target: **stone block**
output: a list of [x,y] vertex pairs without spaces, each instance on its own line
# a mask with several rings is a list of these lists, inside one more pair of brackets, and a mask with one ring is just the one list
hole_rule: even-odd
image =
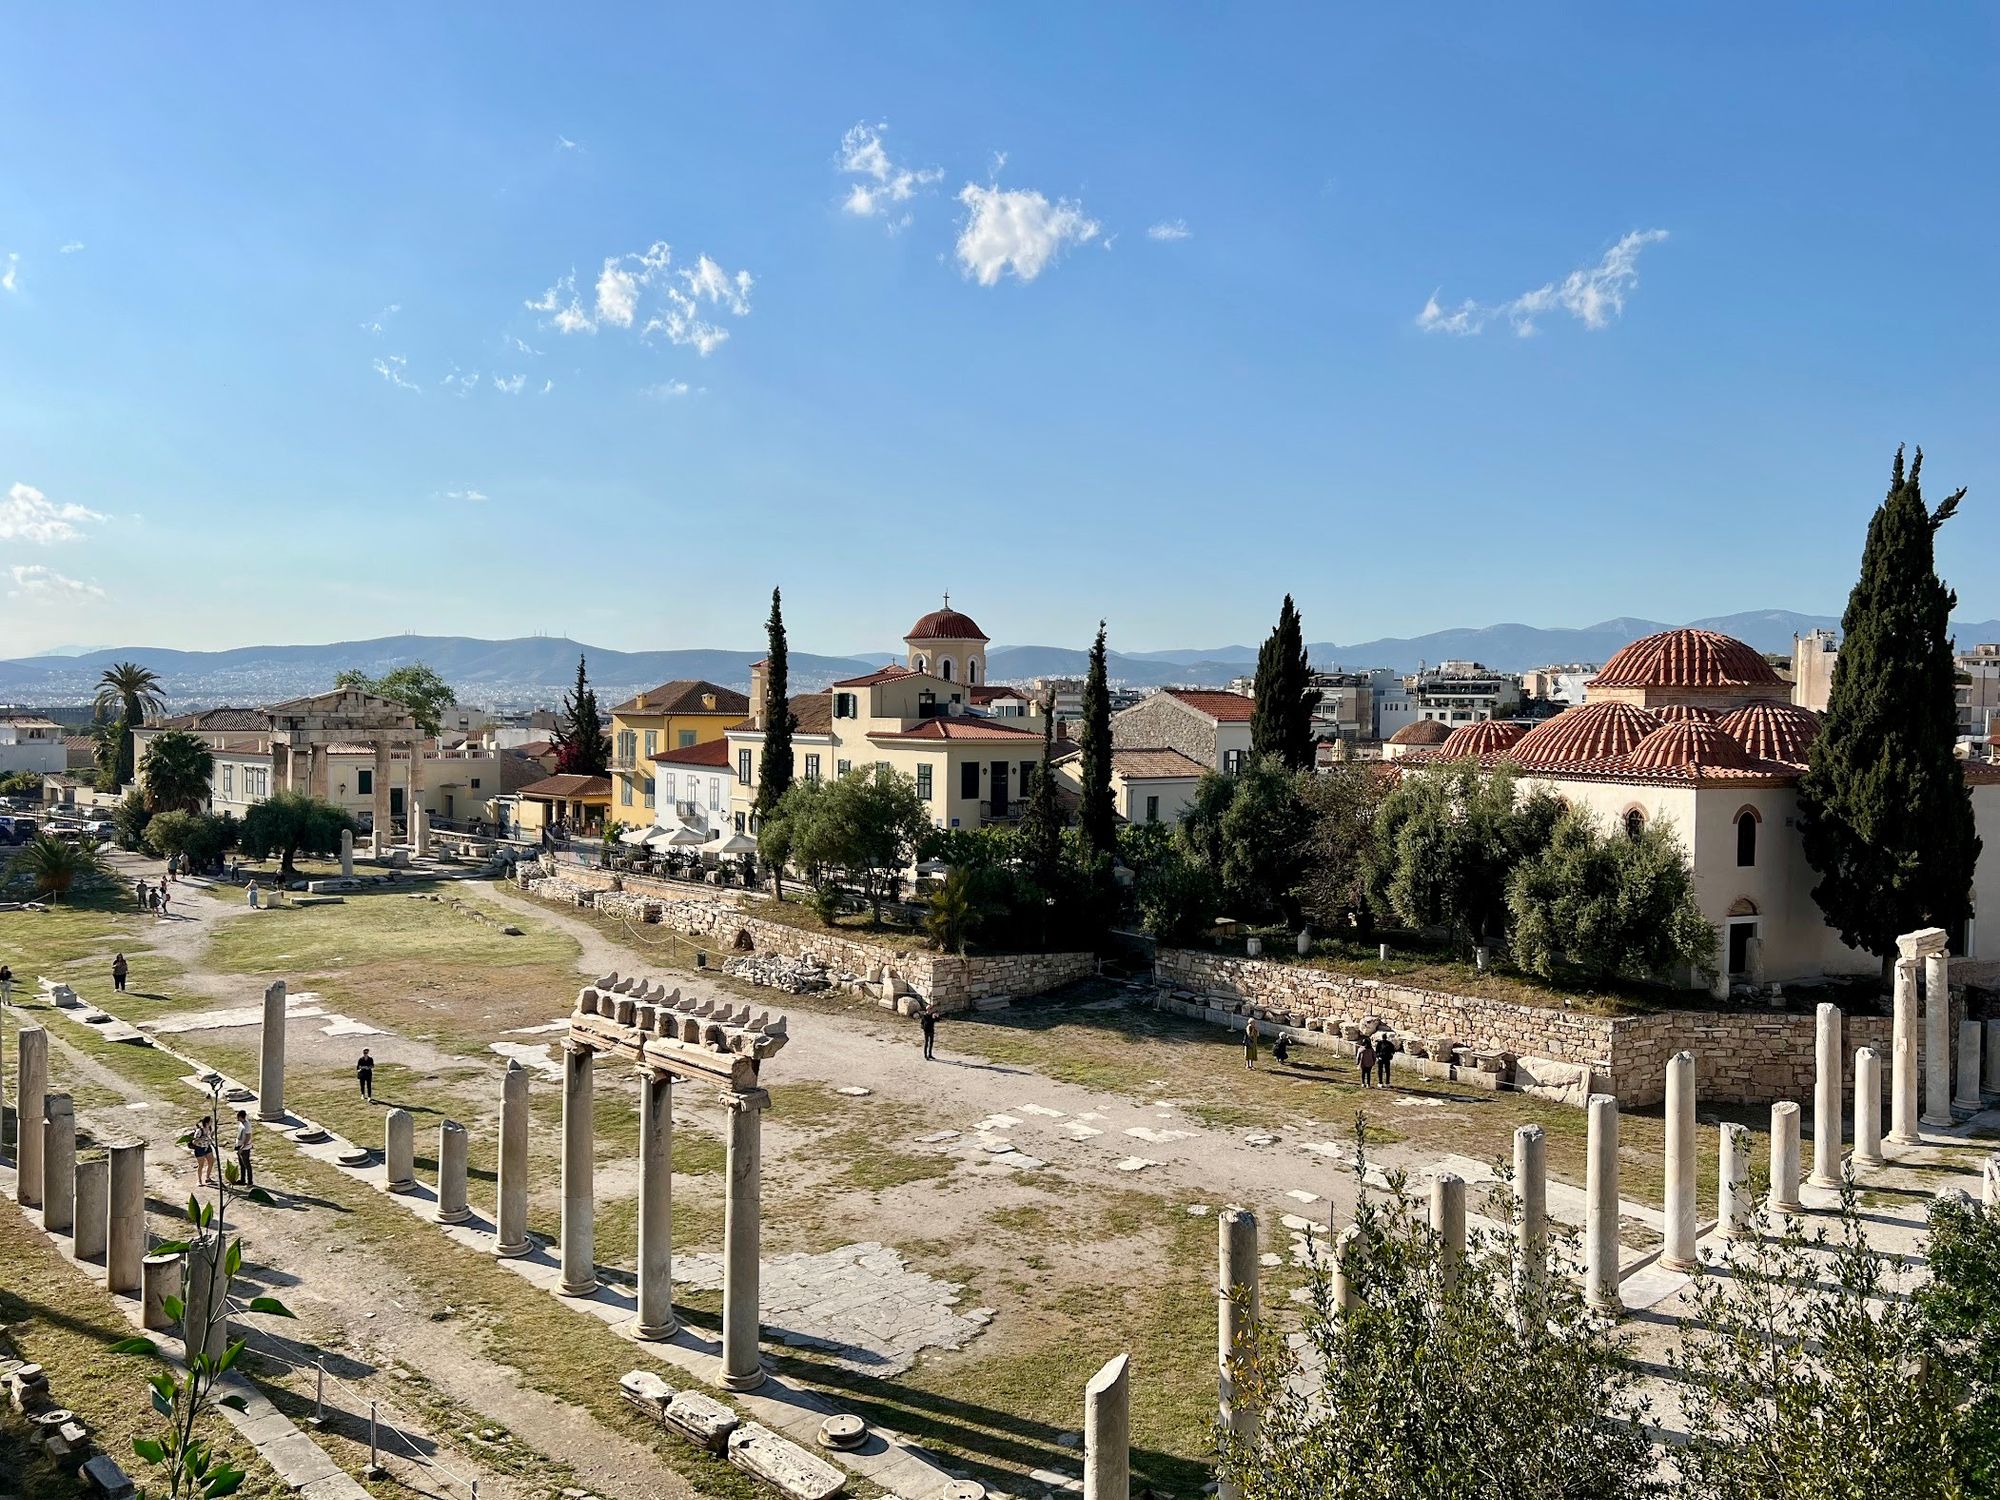
[[619,1383],[621,1396],[653,1420],[665,1422],[667,1408],[677,1394],[676,1390],[657,1374],[647,1370],[633,1370],[622,1376]]
[[717,1453],[723,1452],[730,1434],[738,1427],[739,1419],[733,1410],[721,1402],[698,1392],[682,1391],[672,1397],[665,1409],[665,1422],[699,1445]]
[[829,1500],[843,1490],[847,1476],[839,1469],[760,1424],[748,1422],[729,1435],[726,1454],[730,1462],[776,1488],[791,1500]]
[[127,1500],[136,1493],[134,1484],[118,1465],[108,1455],[98,1454],[83,1464],[81,1474],[93,1493],[107,1500]]
[[1591,1070],[1587,1065],[1561,1062],[1545,1058],[1523,1055],[1516,1058],[1514,1064],[1514,1084],[1521,1092],[1581,1108],[1586,1104],[1591,1088]]

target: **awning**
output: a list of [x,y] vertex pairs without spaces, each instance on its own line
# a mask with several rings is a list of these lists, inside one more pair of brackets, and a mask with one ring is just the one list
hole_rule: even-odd
[[625,830],[618,835],[618,842],[627,845],[634,845],[646,842],[654,830],[648,827],[640,827]]

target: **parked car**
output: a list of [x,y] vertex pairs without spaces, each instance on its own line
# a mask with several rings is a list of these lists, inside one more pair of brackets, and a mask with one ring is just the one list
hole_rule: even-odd
[[23,817],[0,815],[0,843],[15,844],[24,843],[32,839],[39,830],[39,826],[35,820]]

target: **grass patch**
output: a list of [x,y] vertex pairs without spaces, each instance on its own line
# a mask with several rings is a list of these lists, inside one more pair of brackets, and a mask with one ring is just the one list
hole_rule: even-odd
[[[572,938],[540,923],[513,938],[444,904],[399,892],[349,895],[343,904],[279,908],[257,917],[219,924],[208,946],[207,965],[225,972],[260,975],[306,973],[334,975],[352,968],[405,960],[436,965],[447,953],[453,966],[504,968],[535,964],[561,964],[573,969],[579,950]],[[487,907],[496,917],[502,914],[498,907]]]

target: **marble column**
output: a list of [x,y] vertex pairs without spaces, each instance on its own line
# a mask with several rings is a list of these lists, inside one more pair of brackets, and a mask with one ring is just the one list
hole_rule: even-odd
[[425,784],[424,742],[420,739],[411,746],[407,798],[408,826],[413,856],[428,855],[428,823],[423,801]]
[[1872,1048],[1862,1047],[1855,1054],[1855,1086],[1853,1163],[1858,1168],[1883,1166],[1881,1123],[1881,1067],[1879,1055]]
[[1816,1007],[1813,1165],[1807,1182],[1819,1188],[1839,1187],[1841,1181],[1842,1101],[1842,1079],[1844,1059],[1841,1012],[1838,1006],[1824,1001]]
[[1664,1244],[1659,1264],[1668,1270],[1689,1271],[1697,1266],[1696,1233],[1697,1218],[1696,1069],[1694,1053],[1683,1049],[1668,1060],[1665,1084],[1665,1167]]
[[594,1052],[588,1047],[565,1042],[562,1163],[561,1294],[571,1296],[591,1296],[598,1288],[594,1259]]
[[2000,1153],[1990,1153],[1982,1162],[1982,1203],[1987,1213],[2000,1213]]
[[1894,1000],[1891,1069],[1891,1114],[1889,1142],[1901,1145],[1918,1144],[1918,1004],[1917,987],[1918,965],[1914,958],[1897,958],[1894,967]]
[[226,1271],[228,1241],[212,1234],[196,1240],[185,1255],[182,1326],[184,1350],[188,1358],[205,1351],[211,1358],[221,1358],[230,1341],[227,1299],[231,1280]]
[[1335,1311],[1342,1316],[1356,1311],[1359,1305],[1359,1293],[1354,1284],[1352,1258],[1360,1237],[1358,1226],[1350,1225],[1336,1237],[1333,1258],[1332,1292]]
[[47,1088],[47,1033],[42,1027],[23,1027],[19,1033],[16,1090],[17,1202],[25,1207],[40,1206],[43,1201],[44,1158],[42,1126]]
[[1514,1133],[1514,1174],[1513,1189],[1516,1207],[1517,1273],[1524,1303],[1538,1302],[1545,1287],[1547,1268],[1546,1167],[1546,1135],[1541,1125],[1518,1126]]
[[284,1100],[287,994],[286,981],[276,980],[264,992],[261,1034],[261,1065],[258,1118],[264,1121],[281,1122],[286,1118]]
[[644,1067],[640,1068],[640,1171],[638,1241],[638,1296],[636,1332],[643,1339],[670,1339],[678,1329],[671,1298],[672,1234],[671,1230],[672,1118],[673,1076]]
[[413,1117],[405,1110],[397,1108],[389,1110],[385,1122],[385,1177],[388,1190],[397,1193],[409,1192],[415,1188]]
[[497,1179],[496,1238],[495,1254],[500,1258],[515,1258],[527,1254],[531,1248],[526,1235],[529,1116],[529,1073],[511,1058],[504,1073],[500,1119],[500,1146]]
[[1953,1100],[1954,1108],[1970,1113],[1979,1113],[1984,1107],[1981,1091],[1981,1047],[1984,1029],[1981,1022],[1969,1019],[1961,1021],[1959,1029],[1957,1086]]
[[45,1095],[42,1128],[43,1178],[43,1225],[47,1231],[69,1235],[75,1231],[75,1121],[71,1096],[64,1092]]
[[[1235,1361],[1252,1356],[1260,1312],[1258,1235],[1255,1214],[1243,1209],[1227,1209],[1218,1215],[1218,1338],[1218,1418],[1221,1429],[1228,1432],[1233,1451],[1241,1456],[1254,1444],[1257,1426],[1254,1406],[1237,1400]],[[1237,1500],[1241,1487],[1226,1481],[1219,1483],[1219,1500]]]
[[165,1299],[169,1296],[182,1296],[184,1254],[179,1252],[146,1254],[142,1262],[142,1325],[149,1331],[163,1331],[175,1327],[175,1321],[166,1310]]
[[1771,1154],[1769,1207],[1775,1212],[1796,1213],[1803,1209],[1799,1195],[1800,1163],[1800,1106],[1794,1101],[1782,1101],[1772,1106],[1770,1124]]
[[723,1387],[732,1390],[753,1389],[766,1377],[759,1358],[760,1314],[761,1112],[770,1104],[767,1090],[724,1093],[724,1101],[728,1110],[727,1177],[723,1303]]
[[102,1156],[76,1161],[74,1171],[74,1192],[75,1214],[72,1250],[78,1260],[101,1260],[106,1256],[109,1213],[109,1161]]
[[354,843],[353,830],[349,828],[342,828],[340,838],[340,857],[341,873],[344,878],[352,878],[354,873]]
[[1613,1095],[1593,1094],[1588,1098],[1587,1189],[1585,1244],[1585,1300],[1595,1310],[1614,1314],[1622,1310],[1619,1289],[1619,1263],[1620,1229],[1617,1101]]
[[447,1120],[440,1125],[438,1152],[439,1173],[436,1218],[438,1222],[449,1224],[462,1223],[470,1217],[468,1198],[468,1135],[463,1124]]
[[1985,1022],[1982,1089],[1986,1095],[2000,1095],[2000,1019],[1990,1019]]
[[1720,1126],[1718,1185],[1718,1218],[1724,1238],[1737,1239],[1751,1235],[1754,1225],[1754,1201],[1749,1185],[1751,1165],[1751,1136],[1747,1126],[1733,1122]]
[[389,746],[378,741],[374,747],[374,763],[371,781],[373,803],[371,825],[371,841],[374,855],[379,858],[387,854],[391,840],[390,786],[391,768]]
[[1951,1107],[1951,1036],[1949,1002],[1949,956],[1944,953],[1932,953],[1924,958],[1925,1102],[1921,1124],[1947,1128],[1954,1123]]
[[145,1188],[145,1142],[138,1141],[109,1147],[109,1193],[107,1263],[107,1285],[114,1294],[140,1295],[143,1285],[142,1263],[148,1246]]
[[1122,1353],[1105,1364],[1085,1386],[1084,1459],[1083,1500],[1130,1500],[1129,1357]]
[[1438,1241],[1438,1264],[1440,1289],[1447,1294],[1456,1287],[1466,1251],[1466,1203],[1464,1178],[1452,1173],[1442,1171],[1431,1181],[1430,1226]]

